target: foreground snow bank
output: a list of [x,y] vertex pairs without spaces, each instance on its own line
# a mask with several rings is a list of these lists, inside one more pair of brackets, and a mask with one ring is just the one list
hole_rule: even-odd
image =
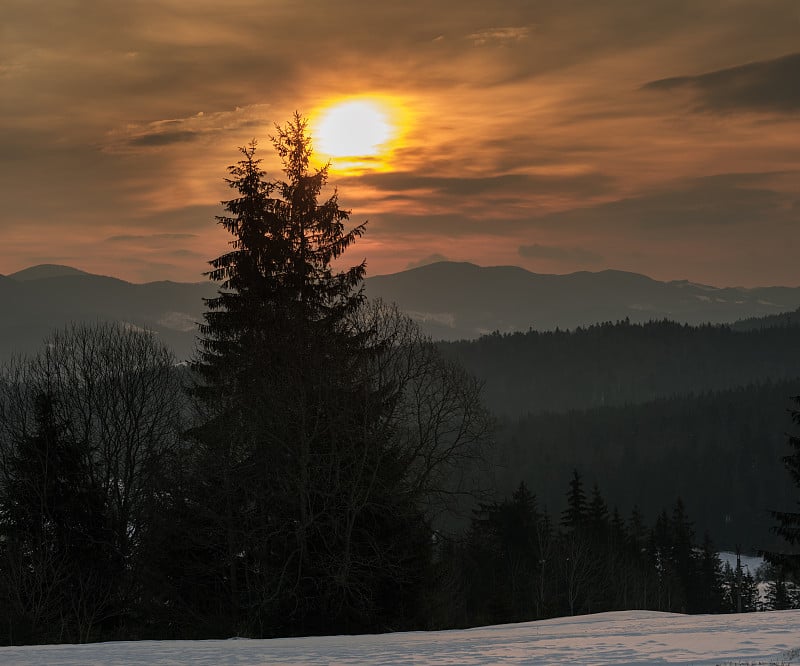
[[800,664],[800,620],[800,611],[780,611],[756,614],[691,616],[643,611],[628,611],[453,631],[401,633],[378,635],[318,637],[267,640],[153,641],[0,648],[0,664],[7,666],[221,666],[323,665],[356,666],[516,664],[537,665],[564,664],[616,664],[621,665],[684,664],[700,665],[765,663]]

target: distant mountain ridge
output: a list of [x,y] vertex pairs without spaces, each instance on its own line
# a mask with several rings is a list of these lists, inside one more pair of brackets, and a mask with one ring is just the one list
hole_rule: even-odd
[[216,287],[210,283],[178,283],[166,281],[135,284],[111,277],[95,275],[66,266],[47,265],[31,267],[0,279],[0,312],[7,313],[0,321],[0,361],[15,354],[32,352],[40,346],[43,338],[53,330],[74,322],[115,321],[153,330],[184,360],[191,355],[194,344],[196,324],[202,318],[203,298],[215,295]]
[[735,287],[720,288],[683,281],[659,282],[641,274],[612,270],[593,273],[583,271],[565,275],[536,274],[515,266],[480,267],[469,263],[439,262],[399,273],[368,278],[367,294],[393,301],[421,323],[434,337],[448,340],[467,339],[495,331],[505,332],[573,328],[599,322],[629,319],[633,323],[666,318],[689,324],[736,322],[741,319],[766,316],[797,309],[800,305],[800,288],[782,287],[745,288]]
[[[560,275],[537,274],[515,266],[481,267],[470,263],[440,262],[393,274],[367,278],[366,295],[394,302],[420,323],[424,331],[436,339],[454,340],[475,338],[497,330],[503,332],[573,328],[604,321],[628,320],[638,322],[667,318],[684,323],[725,323],[787,312],[800,308],[800,288],[770,287],[751,289],[714,287],[682,281],[660,282],[639,274],[611,270]],[[182,360],[190,356],[194,347],[196,322],[201,321],[204,308],[203,298],[213,297],[218,287],[211,282],[183,283],[164,281],[135,284],[111,277],[95,275],[67,266],[46,264],[25,269],[0,278],[0,360],[36,349],[51,330],[73,321],[118,321],[155,330]]]
[[753,317],[740,320],[732,324],[733,330],[746,330],[781,327],[800,327],[800,308],[792,311],[761,317]]
[[19,282],[60,277],[79,275],[91,275],[84,271],[68,266],[53,264],[41,264],[18,271],[7,276],[12,279]]

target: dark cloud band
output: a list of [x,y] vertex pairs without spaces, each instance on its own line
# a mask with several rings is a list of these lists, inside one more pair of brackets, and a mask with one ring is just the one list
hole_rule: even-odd
[[521,245],[518,250],[520,256],[527,258],[572,262],[584,264],[600,263],[603,259],[602,255],[587,249],[579,247],[570,247],[546,245],[536,243],[529,245]]
[[657,80],[645,84],[644,89],[662,91],[689,89],[699,97],[700,109],[722,112],[753,111],[789,113],[800,111],[800,53],[794,53],[780,58],[750,63],[694,76],[681,76]]

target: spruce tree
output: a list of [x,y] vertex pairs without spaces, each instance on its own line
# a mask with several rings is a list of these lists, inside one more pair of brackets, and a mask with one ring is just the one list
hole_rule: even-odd
[[742,581],[742,608],[743,612],[754,612],[759,610],[760,596],[758,585],[755,579],[748,569],[745,572]]
[[151,621],[150,610],[165,607],[150,594],[161,595],[161,585],[146,585],[153,572],[151,558],[174,539],[173,522],[158,538],[153,528],[166,498],[181,496],[165,473],[183,458],[178,435],[183,402],[173,356],[152,335],[109,324],[75,325],[52,333],[39,353],[0,365],[0,473],[0,586],[10,587],[13,597],[0,605],[16,615],[7,622],[10,633],[19,637],[27,631],[41,639],[78,640],[137,637]]
[[[366,306],[361,285],[366,263],[337,271],[332,265],[364,231],[364,224],[346,230],[349,212],[339,207],[337,193],[320,202],[329,168],[310,169],[311,145],[304,119],[297,114],[285,127],[278,128],[272,143],[283,164],[283,180],[268,180],[256,156],[255,143],[241,150],[243,158],[231,168],[228,183],[238,196],[224,203],[227,214],[217,220],[233,237],[231,251],[213,260],[208,276],[221,284],[218,296],[209,300],[196,361],[198,424],[188,434],[197,443],[192,495],[196,506],[188,508],[187,538],[201,558],[195,577],[178,583],[181,596],[203,605],[209,631],[255,635],[366,630],[415,626],[432,550],[431,532],[422,506],[432,486],[446,476],[483,430],[476,389],[462,374],[440,361],[432,346],[413,337],[413,325],[386,307]],[[418,440],[421,427],[428,439]]]
[[[800,575],[800,553],[798,549],[800,545],[800,511],[772,511],[773,517],[780,523],[774,528],[774,532],[784,539],[791,548],[790,552],[770,552],[764,553],[766,559],[791,575]],[[788,434],[788,442],[793,452],[783,458],[783,462],[795,485],[800,489],[800,434]],[[792,399],[793,407],[788,410],[793,424],[800,425],[800,395]]]
[[113,562],[102,491],[89,474],[89,461],[85,444],[73,440],[66,434],[67,426],[58,416],[55,407],[56,398],[50,393],[40,393],[35,400],[35,432],[24,439],[5,461],[5,484],[0,486],[0,589],[4,588],[8,626],[15,626],[16,642],[66,641],[83,642],[88,640],[96,620],[102,619],[113,601],[112,579],[121,572],[111,566]]
[[234,377],[264,363],[289,348],[306,361],[310,343],[319,344],[321,334],[338,336],[337,343],[347,341],[341,324],[361,303],[364,294],[357,288],[365,275],[365,261],[344,271],[334,271],[330,265],[366,230],[364,223],[345,231],[350,212],[339,207],[337,192],[321,203],[317,201],[328,178],[328,166],[308,172],[312,151],[305,120],[296,113],[294,119],[278,131],[272,143],[283,162],[284,181],[268,181],[255,155],[256,141],[241,150],[243,159],[228,169],[232,177],[226,180],[239,196],[223,203],[228,215],[216,217],[219,224],[235,238],[231,242],[232,250],[211,261],[210,279],[220,283],[219,295],[206,301],[208,308],[202,329],[201,349],[196,367],[203,375],[219,382],[219,375]]
[[779,571],[778,577],[768,583],[766,605],[769,610],[787,610],[792,608],[792,600],[787,585],[785,574]]
[[691,610],[701,613],[715,613],[723,610],[723,575],[722,564],[718,554],[715,549],[707,531],[704,536],[698,567],[697,589],[694,594],[696,606]]
[[[289,123],[279,128],[271,141],[283,165],[283,180],[268,180],[257,159],[255,142],[241,149],[242,159],[230,168],[228,183],[238,196],[224,203],[226,214],[216,219],[233,237],[230,251],[211,261],[210,279],[220,284],[219,294],[208,301],[195,368],[200,380],[195,388],[202,421],[190,434],[197,440],[207,523],[203,539],[209,560],[223,562],[213,577],[225,590],[219,612],[233,618],[230,630],[264,635],[284,618],[296,624],[281,631],[314,631],[315,617],[340,612],[370,595],[349,588],[360,555],[351,539],[355,528],[352,514],[373,471],[364,435],[369,428],[366,405],[372,402],[369,387],[360,382],[359,338],[348,322],[364,299],[360,287],[366,263],[336,272],[331,265],[364,231],[364,224],[345,230],[349,212],[339,206],[337,192],[320,202],[329,167],[310,169],[312,149],[305,120],[297,113]],[[361,582],[372,572],[361,570]]]
[[586,525],[588,517],[588,510],[586,497],[583,487],[583,480],[577,469],[574,469],[572,478],[569,485],[569,490],[567,494],[567,507],[562,513],[562,525],[571,531],[582,530]]
[[671,542],[670,557],[672,568],[676,577],[672,600],[672,607],[677,609],[681,612],[694,612],[695,598],[697,591],[697,558],[694,551],[694,532],[692,524],[688,517],[683,501],[679,498],[675,503],[670,522],[671,534]]
[[598,568],[595,548],[587,529],[588,509],[582,478],[576,469],[573,474],[567,495],[567,507],[562,513],[562,525],[567,529],[560,537],[560,562],[563,588],[565,592],[566,602],[570,615],[574,615],[587,601],[591,604],[591,588]]
[[598,484],[596,482],[593,487],[591,499],[587,507],[587,523],[593,536],[599,544],[603,541],[608,530],[609,524],[608,507],[600,491]]

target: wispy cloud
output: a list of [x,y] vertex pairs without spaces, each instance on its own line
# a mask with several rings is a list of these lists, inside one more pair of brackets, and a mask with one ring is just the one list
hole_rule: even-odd
[[491,28],[471,33],[466,37],[476,46],[484,46],[490,44],[494,44],[507,45],[508,43],[515,42],[528,38],[531,29],[523,25],[519,27],[509,27]]
[[133,146],[139,146],[143,147],[154,146],[162,146],[180,142],[191,141],[199,137],[199,132],[185,130],[183,131],[162,132],[149,134],[144,134],[130,139],[129,144]]
[[560,262],[566,262],[572,264],[596,264],[603,261],[603,257],[596,252],[580,247],[545,245],[535,243],[528,245],[521,245],[518,249],[519,255],[525,258],[554,260]]
[[747,111],[790,113],[800,111],[800,53],[795,53],[774,59],[748,63],[697,75],[670,77],[649,82],[643,87],[648,90],[672,92],[679,90],[687,90],[693,93],[698,101],[697,109],[724,112]]
[[440,253],[434,253],[423,257],[423,258],[408,262],[406,266],[408,269],[417,268],[438,262],[449,261],[448,257]]
[[183,233],[157,233],[159,234],[139,235],[117,235],[108,237],[105,241],[112,242],[127,242],[136,241],[155,242],[179,240],[185,240],[197,238],[197,234]]

